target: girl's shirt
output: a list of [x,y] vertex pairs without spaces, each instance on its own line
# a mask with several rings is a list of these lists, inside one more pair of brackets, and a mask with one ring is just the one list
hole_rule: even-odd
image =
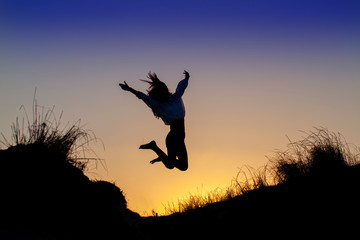
[[178,83],[175,93],[170,96],[170,100],[165,102],[161,102],[156,100],[141,92],[138,92],[137,97],[145,102],[145,104],[151,108],[163,121],[166,125],[170,125],[174,120],[183,119],[185,116],[185,108],[181,97],[184,93],[188,85],[188,78],[185,78]]

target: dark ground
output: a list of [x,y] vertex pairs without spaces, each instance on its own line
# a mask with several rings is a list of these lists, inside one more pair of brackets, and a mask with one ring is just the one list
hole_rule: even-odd
[[304,237],[323,237],[342,236],[342,240],[349,236],[357,236],[359,227],[360,199],[359,189],[360,177],[360,165],[348,169],[341,182],[329,183],[324,184],[311,181],[294,184],[286,184],[260,188],[227,201],[213,204],[206,207],[164,217],[150,217],[142,219],[142,227],[144,232],[155,239],[185,239],[189,238],[216,239],[234,238],[239,239],[246,237],[251,237],[257,239],[261,237],[278,237],[290,239]]

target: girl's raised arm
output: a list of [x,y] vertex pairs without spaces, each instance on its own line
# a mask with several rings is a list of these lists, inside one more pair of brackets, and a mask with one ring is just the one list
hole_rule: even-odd
[[128,86],[128,85],[125,80],[124,83],[125,84],[119,83],[119,85],[124,91],[128,91],[132,93],[136,96],[139,97],[139,91],[137,91],[134,89]]
[[175,92],[173,95],[175,98],[179,98],[184,94],[185,90],[186,89],[188,85],[188,81],[190,77],[189,73],[186,71],[184,71],[185,79],[184,79],[179,82]]

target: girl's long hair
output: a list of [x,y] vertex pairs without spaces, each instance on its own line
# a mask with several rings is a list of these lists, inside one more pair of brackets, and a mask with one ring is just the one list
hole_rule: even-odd
[[[150,85],[149,89],[147,90],[148,94],[149,97],[160,102],[167,102],[172,94],[164,82],[160,81],[156,74],[157,73],[153,73],[150,71],[146,77],[152,81],[146,80],[140,80],[149,83]],[[159,118],[159,117],[155,111],[153,110],[155,117]]]

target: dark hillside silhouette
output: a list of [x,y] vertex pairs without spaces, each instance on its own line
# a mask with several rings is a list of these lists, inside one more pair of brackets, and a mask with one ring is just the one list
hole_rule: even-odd
[[137,230],[135,231],[132,225],[140,216],[127,209],[127,203],[122,192],[115,184],[104,181],[92,181],[84,174],[89,160],[96,161],[96,159],[87,159],[78,153],[79,149],[90,140],[88,133],[76,125],[64,130],[60,130],[58,125],[53,126],[49,119],[50,114],[41,115],[35,114],[35,120],[25,128],[19,126],[17,121],[13,126],[13,144],[6,141],[7,149],[0,151],[0,166],[1,170],[0,179],[1,202],[0,207],[0,239],[12,239],[16,238],[25,239],[118,239],[122,236],[131,236],[135,238],[140,238]]
[[54,239],[95,239],[110,238],[126,234],[131,235],[132,230],[129,224],[129,218],[135,218],[140,217],[126,208],[126,201],[120,189],[112,183],[103,181],[92,181],[79,169],[45,146],[40,144],[32,144],[28,145],[19,145],[0,151],[1,173],[0,177],[1,201],[1,214],[0,219],[2,228],[19,233],[28,234]]

